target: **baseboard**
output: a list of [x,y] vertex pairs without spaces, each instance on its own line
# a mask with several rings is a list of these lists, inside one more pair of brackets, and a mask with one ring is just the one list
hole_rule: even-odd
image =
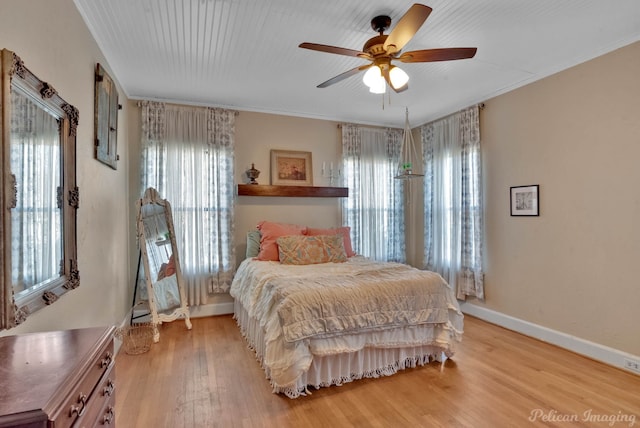
[[640,357],[577,337],[504,314],[496,311],[472,304],[464,301],[460,306],[463,313],[473,316],[508,329],[566,349],[579,354],[621,369],[633,374],[640,375],[640,373],[632,371],[624,367],[624,360],[628,359],[636,361],[640,361]]
[[199,306],[191,307],[190,312],[192,318],[204,317],[211,316],[233,314],[234,312],[234,302],[226,302],[224,303],[220,303],[208,304]]

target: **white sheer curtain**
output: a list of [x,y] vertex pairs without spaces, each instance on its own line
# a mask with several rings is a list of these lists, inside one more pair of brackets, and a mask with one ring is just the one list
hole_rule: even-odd
[[188,301],[190,305],[206,304],[209,293],[228,293],[235,267],[233,199],[235,112],[222,109],[176,105],[145,101],[141,103],[142,111],[142,143],[141,194],[147,187],[153,187],[171,204],[182,271],[187,287]]
[[16,179],[17,199],[15,208],[11,210],[11,228],[12,280],[15,294],[52,277],[58,277],[63,256],[62,243],[62,214],[58,202],[61,173],[61,155],[59,121],[24,95],[12,89],[12,104],[10,162],[11,170]]
[[342,201],[342,209],[343,223],[351,227],[352,241],[355,252],[376,260],[387,261],[406,262],[403,192],[403,181],[394,179],[399,161],[402,143],[402,129],[384,129],[345,124],[342,127],[342,143],[344,174],[344,185],[349,188],[349,197]]
[[424,217],[425,254],[424,259],[424,268],[440,273],[457,292],[457,298],[463,300],[468,296],[484,297],[482,260],[483,230],[482,195],[479,117],[479,108],[475,106],[421,127],[421,134],[425,174],[424,189],[425,210]]

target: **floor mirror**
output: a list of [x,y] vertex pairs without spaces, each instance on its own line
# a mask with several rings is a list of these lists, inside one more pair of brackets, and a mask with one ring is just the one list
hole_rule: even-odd
[[159,326],[164,322],[168,322],[180,319],[184,319],[187,329],[191,329],[190,315],[180,263],[180,259],[176,243],[175,232],[170,203],[161,197],[155,189],[149,187],[138,202],[137,227],[139,244],[146,288],[146,297],[153,327],[154,342],[158,342],[160,337]]

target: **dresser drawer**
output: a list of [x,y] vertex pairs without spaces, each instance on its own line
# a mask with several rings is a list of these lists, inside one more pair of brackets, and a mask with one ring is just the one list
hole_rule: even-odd
[[[101,378],[99,383],[94,390],[87,403],[85,413],[75,422],[74,427],[87,428],[97,426],[115,426],[115,418],[113,418],[113,410],[115,402],[115,364],[111,363],[110,367]],[[110,412],[107,408],[112,407]],[[105,423],[111,421],[110,425]]]
[[91,426],[94,427],[100,427],[111,428],[115,427],[115,396],[111,396],[102,408],[94,422]]
[[[93,407],[93,401],[100,401],[97,394],[94,395],[94,391],[99,392],[97,386],[103,378],[107,378],[114,365],[114,354],[113,339],[98,353],[97,358],[93,359],[86,371],[84,376],[74,389],[67,399],[54,419],[56,428],[60,427],[65,428],[78,425],[74,425],[79,418],[85,420],[84,415]],[[97,403],[99,409],[102,402]]]
[[111,326],[32,333],[0,337],[0,365],[3,369],[1,383],[3,393],[10,400],[0,400],[0,427],[31,427],[64,428],[80,426],[100,426],[99,421],[108,421],[111,414],[108,410],[115,400],[115,369],[113,335],[116,327]]

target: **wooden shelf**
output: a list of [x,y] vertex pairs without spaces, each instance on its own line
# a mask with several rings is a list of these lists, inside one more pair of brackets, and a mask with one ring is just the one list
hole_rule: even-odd
[[287,186],[265,185],[243,184],[237,184],[237,194],[240,196],[269,196],[292,197],[348,197],[348,188],[344,187],[329,187],[307,186]]

